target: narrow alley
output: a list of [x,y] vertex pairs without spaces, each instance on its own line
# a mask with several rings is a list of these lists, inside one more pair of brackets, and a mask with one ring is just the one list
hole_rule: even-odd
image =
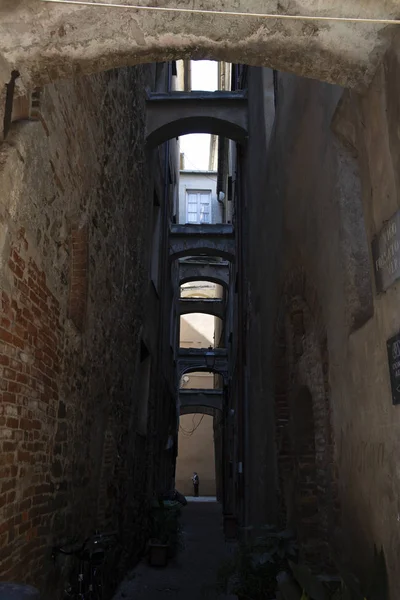
[[183,549],[167,567],[155,569],[149,566],[145,560],[133,570],[116,594],[113,600],[133,600],[137,598],[144,600],[186,600],[190,598],[197,600],[213,599],[219,597],[217,586],[217,575],[218,567],[232,554],[232,547],[224,538],[222,528],[222,514],[221,507],[218,503],[207,498],[197,501],[190,501],[183,511],[182,524]]
[[213,598],[224,594],[247,600],[399,600],[400,596],[400,407],[400,1],[256,0],[0,0],[0,489],[0,600],[92,600]]

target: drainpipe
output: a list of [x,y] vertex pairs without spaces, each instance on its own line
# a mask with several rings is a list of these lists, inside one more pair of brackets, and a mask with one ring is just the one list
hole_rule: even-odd
[[245,374],[246,352],[246,338],[245,334],[246,320],[245,316],[246,312],[245,299],[245,283],[243,273],[244,262],[243,251],[243,219],[244,211],[242,210],[244,198],[241,163],[243,159],[241,147],[238,147],[238,162],[237,179],[239,194],[237,201],[237,220],[236,224],[237,238],[238,290],[238,363],[237,367],[238,375],[238,393],[237,414],[238,436],[238,463],[237,467],[238,489],[238,496],[240,513],[239,517],[241,526],[246,525],[245,518],[245,510],[246,500],[244,491],[245,487],[246,473],[244,436],[245,430]]
[[[160,278],[160,295],[159,318],[159,338],[161,342],[158,346],[158,359],[159,371],[164,375],[163,363],[164,353],[168,347],[165,337],[166,328],[165,324],[171,321],[167,318],[170,308],[167,304],[166,292],[168,288],[168,279],[171,275],[168,258],[169,236],[169,204],[168,200],[169,172],[169,160],[170,144],[168,140],[164,146],[164,190],[163,197],[162,238],[161,247],[162,255],[161,260],[162,274]],[[168,62],[168,74],[167,91],[171,91],[172,75],[172,64]],[[169,384],[167,372],[166,377]],[[160,390],[161,394],[165,390]]]
[[226,222],[225,221],[225,205],[224,198],[220,199],[221,192],[225,195],[224,189],[225,169],[226,138],[219,136],[218,139],[218,147],[217,186],[217,199],[221,206],[222,214],[222,223]]
[[[249,448],[250,444],[248,420],[249,414],[249,403],[247,395],[246,365],[247,360],[247,285],[244,270],[246,266],[246,253],[245,240],[248,239],[246,219],[246,182],[244,178],[247,172],[244,162],[247,157],[246,152],[242,146],[237,145],[237,179],[236,183],[238,192],[236,202],[237,226],[236,224],[237,238],[238,290],[238,397],[238,459],[242,466],[242,471],[239,475],[239,486],[241,501],[241,525],[248,528],[250,512],[249,501],[250,497],[249,484],[249,473],[250,465]],[[241,72],[236,64],[234,85],[236,89],[245,89],[247,82],[247,66],[242,66]]]

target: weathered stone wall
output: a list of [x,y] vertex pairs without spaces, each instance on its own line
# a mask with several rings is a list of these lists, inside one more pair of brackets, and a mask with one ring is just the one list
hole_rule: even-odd
[[[76,534],[80,539],[98,527],[120,531],[128,552],[141,550],[146,528],[143,498],[147,479],[152,480],[152,464],[146,460],[146,442],[135,436],[137,384],[135,370],[138,361],[143,314],[142,309],[147,282],[149,210],[143,145],[144,127],[144,85],[149,69],[138,67],[53,84],[43,88],[40,111],[41,121],[16,123],[0,149],[0,283],[2,296],[0,338],[1,385],[0,408],[1,479],[0,504],[1,578],[33,582],[51,597],[59,575],[50,558],[50,547]],[[165,435],[159,435],[165,448]]]
[[[247,0],[228,0],[220,7],[212,0],[177,1],[159,0],[156,8],[171,7],[179,11],[143,10],[103,7],[78,6],[34,2],[30,0],[4,0],[0,8],[0,82],[8,82],[12,68],[21,71],[23,84],[29,87],[82,72],[86,73],[143,62],[160,61],[182,58],[206,58],[237,63],[261,65],[348,86],[363,85],[371,79],[393,33],[393,28],[383,23],[362,23],[327,21],[312,21],[262,18],[260,14],[271,14],[380,19],[399,17],[397,0],[381,0],[378,6],[374,0],[355,0],[350,4],[340,0],[333,5],[325,0],[298,0],[294,3],[274,0],[253,0],[250,6]],[[227,16],[213,14],[217,10],[239,14]],[[155,5],[147,0],[140,3],[143,7]],[[210,12],[211,14],[193,13],[193,9]],[[249,12],[259,15],[250,17],[240,15]]]
[[[376,294],[370,246],[373,237],[398,208],[399,196],[398,161],[400,146],[398,133],[400,56],[398,42],[388,54],[368,92],[362,97],[333,86],[280,74],[277,98],[278,106],[269,147],[269,164],[263,205],[256,205],[258,224],[250,217],[251,237],[260,239],[264,227],[264,240],[258,243],[258,255],[270,257],[264,266],[264,278],[254,267],[249,270],[250,313],[249,364],[254,375],[258,361],[268,366],[249,383],[254,413],[264,416],[263,426],[250,419],[254,433],[264,440],[269,429],[269,404],[272,400],[267,380],[278,379],[295,401],[297,389],[306,385],[313,398],[316,459],[319,480],[332,472],[328,487],[317,490],[321,502],[331,502],[330,512],[320,508],[320,535],[326,530],[328,541],[340,549],[342,559],[347,555],[349,565],[364,576],[372,572],[373,543],[384,549],[390,582],[390,598],[398,598],[400,590],[398,571],[398,485],[399,417],[398,408],[392,405],[386,341],[399,331],[399,286],[397,282],[383,294]],[[269,372],[268,365],[282,358],[278,343],[271,359],[261,335],[269,335],[273,325],[264,314],[263,307],[274,307],[278,321],[293,332],[293,306],[305,304],[310,320],[294,341],[284,342],[289,359],[284,370]],[[260,463],[269,478],[278,478],[268,459],[268,443],[252,449],[253,464],[249,465],[251,482],[255,482]],[[254,520],[270,519],[271,499],[263,501],[264,479],[261,474],[258,494],[253,500]],[[290,344],[299,346],[301,356],[292,362]],[[274,416],[289,419],[283,403]],[[253,184],[255,189],[263,187],[260,174]],[[254,391],[257,395],[259,410],[254,410]],[[326,337],[326,346],[321,348],[322,331]],[[294,289],[291,283],[298,277],[302,274]],[[278,311],[281,305],[286,307],[283,315]]]
[[303,559],[316,568],[330,567],[329,543],[334,532],[337,519],[337,485],[332,432],[329,378],[329,361],[326,332],[316,290],[310,283],[303,269],[294,269],[284,283],[277,321],[274,351],[276,448],[279,480],[278,492],[280,513],[279,518],[281,526],[295,530],[301,544],[300,552]]

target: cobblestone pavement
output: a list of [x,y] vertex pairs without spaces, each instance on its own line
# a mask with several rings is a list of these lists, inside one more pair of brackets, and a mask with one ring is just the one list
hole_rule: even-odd
[[151,567],[144,560],[135,568],[121,585],[113,600],[210,600],[218,597],[213,586],[216,580],[216,572],[219,565],[229,554],[233,550],[224,540],[222,529],[222,519],[221,506],[216,502],[205,502],[198,501],[189,503],[182,511],[182,523],[185,548],[164,568]]

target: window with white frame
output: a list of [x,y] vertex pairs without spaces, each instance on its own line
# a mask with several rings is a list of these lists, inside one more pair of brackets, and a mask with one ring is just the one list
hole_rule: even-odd
[[186,190],[186,219],[187,223],[199,224],[204,223],[211,223],[211,190]]

